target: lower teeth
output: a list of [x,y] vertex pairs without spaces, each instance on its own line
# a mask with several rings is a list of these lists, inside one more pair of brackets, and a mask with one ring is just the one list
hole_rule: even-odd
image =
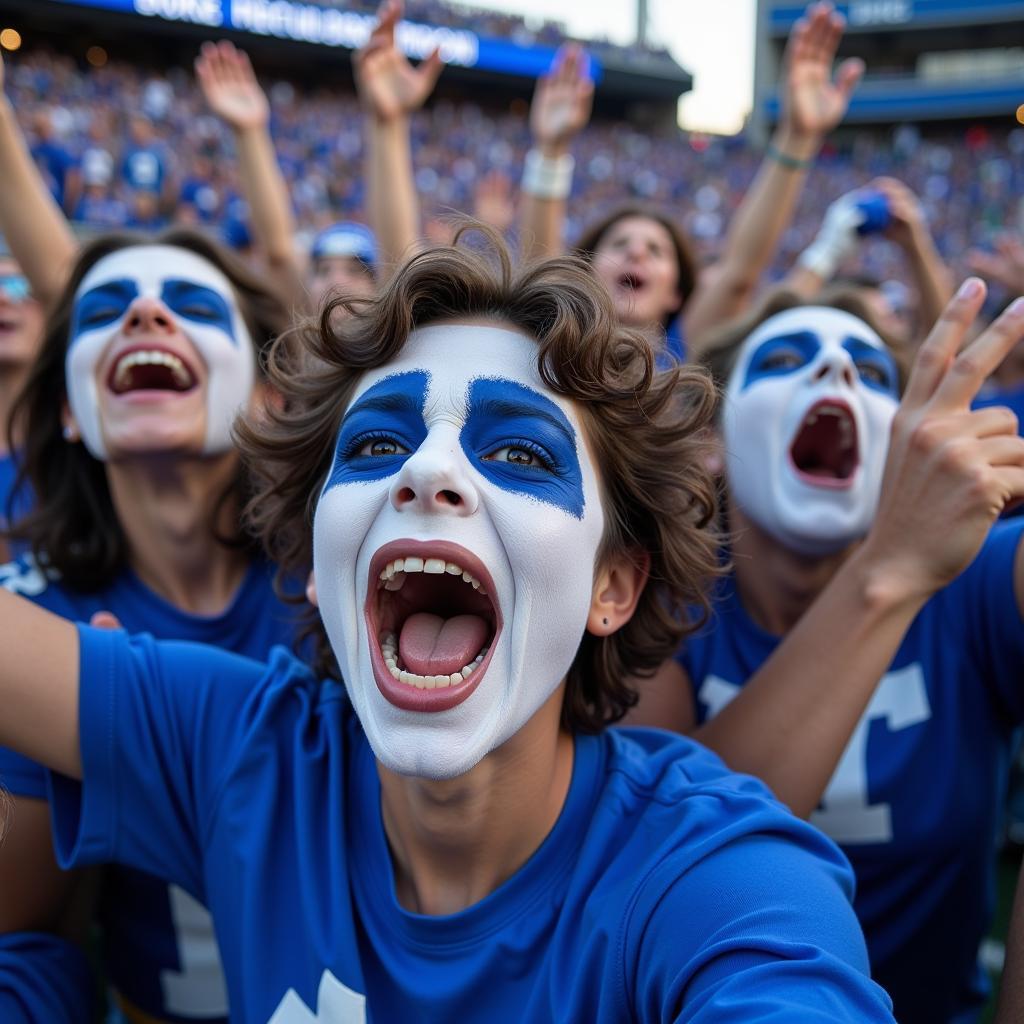
[[448,675],[438,675],[426,676],[409,672],[401,668],[398,663],[397,638],[393,633],[387,633],[380,637],[381,652],[386,666],[393,677],[404,684],[421,689],[429,689],[442,688],[457,685],[469,677],[482,662],[489,650],[489,645],[484,646],[474,660],[463,667],[459,672]]

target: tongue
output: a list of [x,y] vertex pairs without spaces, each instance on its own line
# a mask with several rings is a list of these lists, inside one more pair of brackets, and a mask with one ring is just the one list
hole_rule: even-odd
[[422,612],[411,615],[402,626],[399,639],[399,656],[406,670],[419,675],[450,675],[458,672],[466,665],[472,662],[486,642],[490,628],[483,618],[477,615],[463,614],[447,619],[431,613]]

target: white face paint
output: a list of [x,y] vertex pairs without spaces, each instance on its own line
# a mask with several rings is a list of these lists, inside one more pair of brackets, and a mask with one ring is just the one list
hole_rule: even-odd
[[594,571],[604,523],[597,477],[574,405],[547,389],[536,370],[537,343],[516,331],[497,327],[444,325],[414,330],[396,360],[364,376],[342,422],[331,472],[319,501],[314,522],[314,566],[321,614],[355,708],[377,758],[392,771],[421,777],[448,778],[463,774],[518,731],[557,689],[576,655],[590,609]]
[[217,454],[231,449],[231,428],[237,413],[248,405],[255,382],[255,350],[228,278],[202,256],[185,249],[161,244],[124,248],[100,260],[85,276],[76,293],[66,361],[66,377],[69,403],[90,454],[99,459],[107,458],[110,425],[104,418],[118,409],[137,411],[176,402],[187,412],[189,397],[205,384],[205,435],[202,442],[203,454]]
[[728,481],[732,497],[751,520],[790,549],[811,557],[838,551],[867,532],[877,506],[892,420],[899,404],[896,365],[881,339],[866,323],[848,313],[826,307],[805,307],[785,311],[764,322],[743,344],[726,389],[723,423]]

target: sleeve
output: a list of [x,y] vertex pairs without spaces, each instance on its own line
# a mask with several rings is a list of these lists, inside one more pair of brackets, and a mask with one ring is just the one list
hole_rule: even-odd
[[1016,592],[1014,569],[1017,553],[1024,531],[1024,520],[1017,519],[996,524],[974,562],[952,586],[957,588],[957,599],[952,613],[962,620],[960,627],[966,643],[971,645],[974,663],[978,665],[981,682],[989,687],[993,697],[1014,723],[1024,722],[1024,676],[1020,667],[1024,664],[1024,622],[1021,618]]
[[0,747],[0,788],[16,796],[45,799],[47,794],[46,771],[41,765],[9,749]]
[[636,996],[639,1021],[696,1024],[750,1024],[763,1021],[893,1023],[890,997],[871,980],[863,934],[849,901],[849,870],[834,849],[816,853],[813,843],[826,844],[824,837],[799,845],[786,835],[754,834],[717,849],[667,885],[649,884],[637,906],[642,920],[637,956]]
[[254,698],[266,666],[206,645],[173,642],[80,626],[80,681],[79,714],[83,783],[48,772],[55,852],[62,867],[111,861],[140,869],[177,884],[202,901],[202,852],[211,814],[247,728],[246,703]]
[[91,969],[84,952],[74,944],[49,934],[27,932],[0,935],[0,1019],[6,1024],[89,1024],[95,1020],[96,990]]

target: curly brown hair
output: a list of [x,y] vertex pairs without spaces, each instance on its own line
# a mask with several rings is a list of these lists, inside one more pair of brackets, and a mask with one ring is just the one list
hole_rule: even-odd
[[[67,394],[65,364],[76,291],[85,276],[102,258],[128,247],[156,244],[175,246],[194,252],[221,270],[232,284],[258,356],[267,350],[272,339],[286,329],[290,321],[284,301],[259,277],[229,251],[196,231],[176,229],[151,237],[116,232],[101,236],[82,248],[62,294],[47,319],[40,351],[25,387],[11,413],[10,424],[24,423],[25,444],[20,454],[18,475],[8,504],[10,509],[17,507],[19,496],[31,488],[32,509],[11,525],[6,535],[28,544],[36,558],[57,571],[71,588],[87,592],[105,587],[128,562],[128,544],[113,506],[103,462],[92,457],[83,444],[69,444],[63,437],[61,416]],[[234,498],[243,505],[249,491],[247,473],[241,467],[221,502]],[[220,538],[227,545],[256,546],[240,529],[233,536]]]
[[[548,388],[577,402],[605,494],[606,522],[599,560],[619,552],[649,565],[648,581],[631,621],[608,638],[585,636],[569,672],[562,717],[566,728],[592,732],[620,718],[638,699],[628,677],[649,676],[676,651],[683,636],[702,621],[708,609],[707,584],[718,570],[718,539],[713,529],[718,492],[706,467],[704,433],[714,411],[715,392],[705,371],[684,366],[656,373],[652,349],[642,336],[619,326],[609,297],[585,263],[571,256],[514,268],[504,241],[491,230],[471,224],[486,237],[493,258],[467,248],[465,225],[450,246],[429,249],[411,258],[376,299],[332,299],[318,317],[275,343],[268,359],[268,378],[284,399],[280,408],[238,425],[239,446],[254,468],[258,489],[247,509],[250,522],[285,575],[308,571],[312,560],[312,521],[316,503],[329,469],[343,414],[363,372],[394,360],[414,328],[458,318],[481,317],[512,325],[536,339],[538,369]],[[323,675],[339,674],[324,631],[316,620],[316,669]]]

